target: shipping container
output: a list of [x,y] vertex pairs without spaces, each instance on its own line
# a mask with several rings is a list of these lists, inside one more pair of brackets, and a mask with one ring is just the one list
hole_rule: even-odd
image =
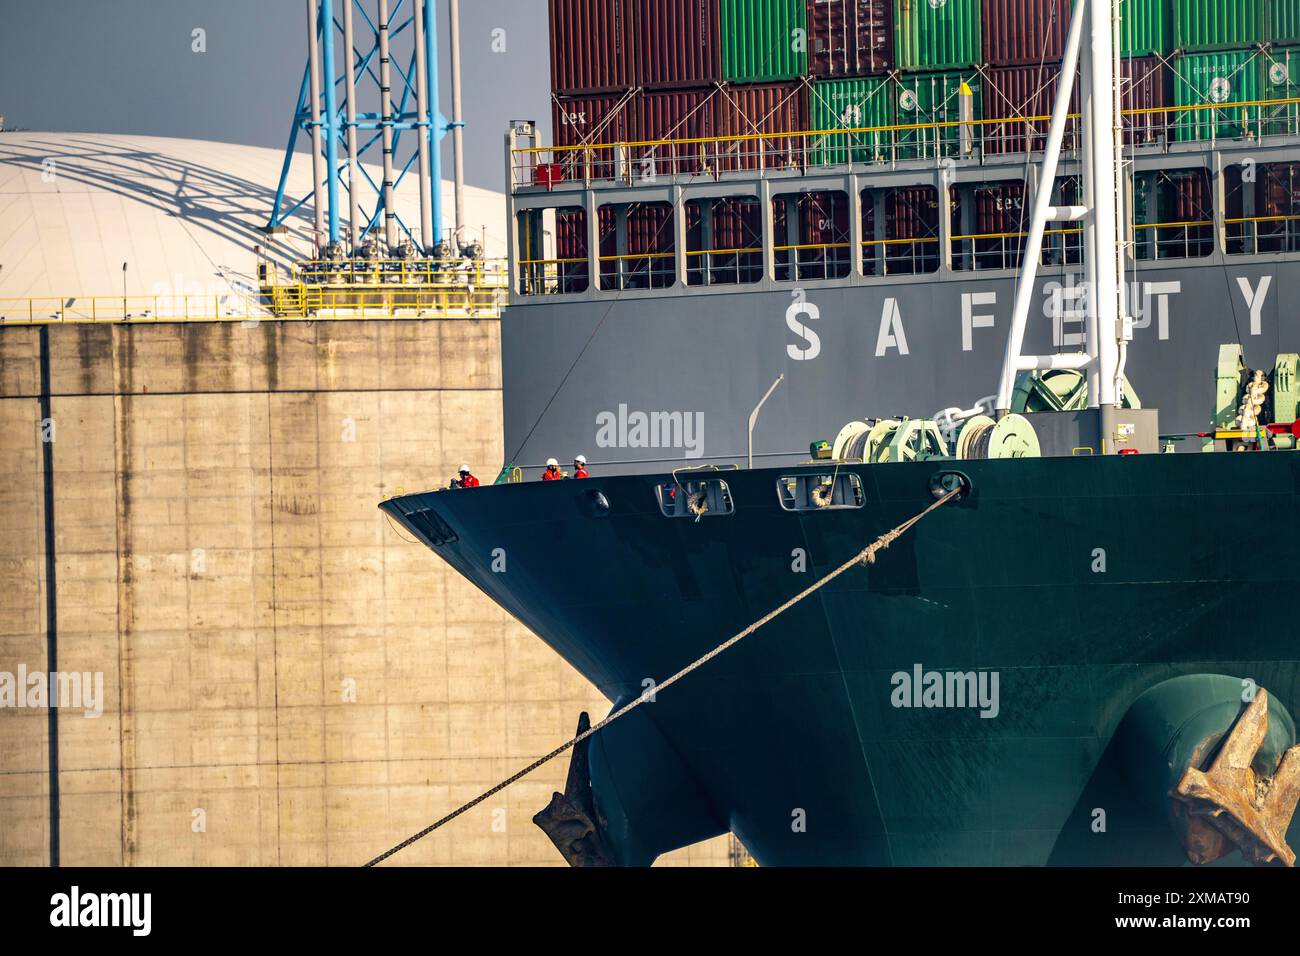
[[1198,169],[1166,170],[1147,175],[1151,185],[1138,193],[1154,189],[1154,203],[1147,197],[1140,204],[1139,227],[1135,231],[1137,255],[1139,259],[1156,260],[1197,258],[1210,255],[1214,248],[1215,220],[1213,193],[1208,169]]
[[1122,0],[1121,15],[1121,52],[1124,57],[1156,55],[1166,56],[1173,52],[1173,12],[1169,0]]
[[885,274],[894,275],[931,273],[938,270],[940,260],[938,191],[932,186],[908,186],[888,190],[884,198],[883,246],[875,261],[883,261]]
[[1241,137],[1254,128],[1258,118],[1258,110],[1237,105],[1260,100],[1261,63],[1259,50],[1240,50],[1181,55],[1175,58],[1174,105],[1179,110],[1173,114],[1176,140],[1187,141]]
[[633,175],[645,181],[662,174],[698,174],[712,171],[716,164],[719,108],[724,95],[716,88],[706,89],[645,92],[638,95],[631,109],[629,127],[629,154]]
[[822,78],[868,75],[887,72],[894,67],[894,33],[893,12],[894,0],[807,0],[808,41],[811,73]]
[[626,88],[632,85],[628,69],[628,11],[625,0],[550,0],[549,13],[552,89],[557,95],[605,92]]
[[559,165],[562,180],[609,179],[615,176],[619,150],[609,144],[627,142],[629,129],[628,122],[636,98],[622,92],[571,97],[555,97],[552,102],[553,140],[556,147],[598,147],[587,149],[556,149],[553,160]]
[[1266,41],[1264,7],[1264,0],[1173,0],[1176,49],[1185,52],[1196,52],[1222,50],[1262,43]]
[[850,197],[845,192],[824,190],[777,195],[773,197],[775,275],[778,281],[838,278],[848,275],[851,265],[849,220],[850,214]]
[[725,141],[720,144],[719,170],[800,168],[805,163],[804,148],[806,136],[785,134],[805,133],[808,129],[805,83],[801,82],[729,87],[720,92],[719,123]]
[[579,206],[556,210],[556,269],[556,291],[561,294],[571,294],[586,291],[589,284],[589,272],[586,211]]
[[1261,52],[1262,86],[1260,97],[1267,101],[1275,101],[1260,108],[1262,131],[1265,135],[1300,135],[1300,109],[1295,102],[1275,102],[1300,99],[1300,47],[1274,47]]
[[982,56],[982,0],[948,0],[938,3],[927,0],[895,0],[896,47],[895,55],[898,68],[904,70],[933,71],[971,66],[980,63]]
[[742,83],[764,83],[801,77],[808,72],[806,0],[721,0],[722,73],[725,81]]
[[1275,43],[1300,43],[1300,0],[1266,0],[1266,29],[1269,39]]
[[685,205],[687,242],[687,280],[689,285],[745,284],[761,281],[763,268],[761,203],[757,199],[748,197],[725,197],[689,200]]
[[[984,113],[987,122],[982,127],[983,150],[990,155],[1044,150],[1059,81],[1060,64],[1050,64],[1043,68],[1033,66],[990,68],[982,72]],[[1075,148],[1078,124],[1072,119],[1066,127],[1064,149]],[[1071,114],[1079,113],[1079,85],[1076,81],[1071,106]]]
[[1126,146],[1155,144],[1163,140],[1170,113],[1166,111],[1170,104],[1170,72],[1162,57],[1150,56],[1122,60],[1124,125],[1124,142]]
[[982,43],[984,64],[998,66],[1014,66],[1059,61],[1063,58],[1071,13],[1069,0],[983,0]]
[[630,7],[630,26],[628,32],[629,65],[628,70],[632,84],[647,89],[677,88],[710,85],[721,79],[721,45],[719,0],[623,0]]
[[981,76],[976,69],[938,73],[897,73],[889,79],[894,101],[896,122],[901,127],[913,127],[896,131],[897,158],[902,159],[942,156],[963,156],[963,136],[971,143],[977,143],[980,132],[978,125],[966,127],[943,125],[926,128],[924,124],[943,124],[958,123],[963,120],[963,97],[969,97],[969,108],[964,117],[976,123],[983,118],[983,97]]
[[599,211],[601,288],[623,290],[667,287],[675,282],[673,207],[667,203],[633,203],[601,206]]
[[870,163],[887,159],[890,140],[890,131],[833,133],[837,130],[858,130],[892,126],[894,122],[893,98],[886,78],[863,78],[821,80],[810,84],[809,93],[811,127],[818,134],[809,139],[810,164],[816,166],[842,165],[848,163]]

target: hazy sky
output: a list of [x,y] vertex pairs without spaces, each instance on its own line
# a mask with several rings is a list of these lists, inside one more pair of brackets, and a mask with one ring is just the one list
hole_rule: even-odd
[[[0,0],[0,110],[7,126],[36,130],[120,133],[183,137],[284,148],[306,58],[306,0]],[[466,182],[500,191],[504,185],[503,134],[510,119],[534,119],[549,128],[549,61],[546,0],[461,0]],[[451,114],[446,45],[446,1],[438,0],[443,80],[443,113]],[[206,30],[206,53],[192,51],[194,28]],[[451,178],[450,139],[444,144],[444,177]],[[358,46],[363,47],[362,20],[357,17]],[[363,0],[367,10],[374,11],[376,0]],[[367,161],[380,162],[378,151]]]

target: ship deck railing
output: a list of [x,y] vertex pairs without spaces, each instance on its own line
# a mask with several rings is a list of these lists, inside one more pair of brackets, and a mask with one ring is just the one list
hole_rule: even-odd
[[[889,167],[907,161],[952,159],[985,161],[1043,151],[1051,116],[1032,116],[773,133],[516,148],[511,152],[512,190],[552,190],[568,185],[586,187],[599,182],[639,187],[667,180],[710,178],[719,179],[731,174],[759,175],[770,172],[812,172],[856,166]],[[1123,110],[1125,146],[1165,151],[1176,145],[1202,145],[1212,148],[1222,142],[1256,142],[1266,137],[1300,136],[1300,98]],[[1066,131],[1065,147],[1072,151],[1078,144],[1079,115],[1073,113]]]
[[[1208,257],[1216,247],[1214,220],[1193,220],[1134,224],[1133,253],[1139,263]],[[863,273],[868,276],[903,276],[937,272],[941,264],[941,238],[937,235],[863,241]],[[759,246],[716,249],[688,249],[684,252],[687,286],[754,284],[764,279],[763,248]],[[1300,252],[1300,215],[1229,218],[1223,220],[1227,255]],[[776,281],[805,281],[848,277],[852,271],[849,241],[774,246],[774,269]],[[596,257],[601,290],[614,291],[671,287],[675,282],[675,250]],[[1020,268],[1027,233],[1017,231],[952,235],[951,269],[956,272],[979,272]],[[523,259],[519,263],[519,293],[526,295],[574,294],[587,290],[590,267],[587,257]],[[1040,262],[1045,267],[1073,265],[1082,262],[1082,230],[1076,227],[1047,229]]]

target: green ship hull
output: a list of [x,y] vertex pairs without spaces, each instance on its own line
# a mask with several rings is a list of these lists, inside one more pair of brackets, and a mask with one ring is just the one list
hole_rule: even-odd
[[[1185,767],[1184,750],[1204,759],[1256,687],[1268,689],[1272,718],[1265,747],[1272,761],[1296,740],[1288,710],[1300,705],[1300,656],[1292,630],[1300,540],[1300,455],[1271,452],[843,465],[707,473],[727,484],[734,511],[687,518],[665,516],[656,493],[672,475],[628,476],[419,494],[386,501],[382,507],[563,656],[616,704],[632,700],[759,618],[934,501],[930,479],[947,468],[969,477],[969,494],[938,509],[867,566],[855,568],[593,738],[588,760],[594,834],[605,862],[645,865],[666,851],[732,830],[762,865],[1172,865],[1189,859],[1171,820],[1170,787]],[[862,507],[791,512],[781,505],[778,479],[833,470],[860,478]],[[1230,714],[1197,742],[1174,739],[1214,706]],[[1139,699],[1150,691],[1158,705],[1127,719]]]

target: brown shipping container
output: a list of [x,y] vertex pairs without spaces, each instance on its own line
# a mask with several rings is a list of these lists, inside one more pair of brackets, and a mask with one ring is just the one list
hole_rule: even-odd
[[654,146],[633,145],[630,154],[634,175],[643,175],[652,170],[657,174],[687,173],[693,174],[711,171],[718,144],[712,140],[718,136],[718,112],[724,96],[717,88],[693,90],[648,92],[640,94],[631,109],[629,140],[635,143],[656,142]]
[[[625,94],[612,93],[552,99],[553,141],[557,147],[588,146],[627,142],[630,118],[636,99],[625,102]],[[554,161],[560,165],[564,181],[579,181],[585,178],[584,173],[594,179],[612,178],[615,170],[615,149],[605,148],[589,151],[560,149],[554,153]]]
[[985,63],[998,67],[1007,66],[1035,65],[1044,62],[1050,64],[1063,58],[1071,14],[1070,0],[983,0],[983,50]]
[[585,258],[587,254],[587,235],[585,211],[581,209],[557,210],[556,217],[556,258],[563,260]]
[[1165,203],[1159,211],[1160,221],[1168,223],[1205,223],[1213,219],[1213,202],[1208,170],[1184,170],[1161,175]]
[[1257,215],[1264,217],[1291,217],[1300,214],[1300,163],[1279,163],[1266,166],[1261,181],[1262,200],[1257,207]]
[[610,91],[632,86],[627,66],[628,26],[626,0],[549,0],[549,14],[552,90],[558,95]]
[[1020,182],[1008,182],[977,187],[973,192],[976,211],[976,234],[983,236],[998,236],[1023,232],[1027,227],[1027,214],[1024,197],[1024,184]]
[[891,240],[911,240],[938,236],[938,205],[936,189],[928,186],[910,186],[890,190],[885,200],[886,221],[884,238]]
[[807,0],[810,62],[813,74],[820,77],[860,76],[887,72],[894,67],[894,0]]
[[[1167,109],[1170,102],[1170,71],[1162,59],[1155,56],[1123,60],[1123,109],[1129,112]],[[1166,123],[1166,113],[1139,112],[1125,116],[1125,145],[1139,145],[1156,143],[1161,139]]]
[[624,0],[630,11],[630,25],[628,30],[629,70],[631,83],[647,89],[707,86],[721,79],[719,0]]
[[[636,203],[630,205],[627,213],[628,254],[634,256],[648,256],[672,251],[674,247],[673,224],[673,207],[665,203]],[[663,267],[656,264],[656,270]]]
[[761,249],[761,205],[756,199],[740,198],[733,199],[723,198],[714,201],[712,219],[713,249]]
[[719,168],[723,170],[797,167],[803,162],[801,137],[781,136],[776,134],[802,132],[807,130],[806,93],[802,82],[729,87],[720,94],[719,117],[721,136],[730,139],[741,136],[762,136],[738,142],[727,141],[720,144]]
[[[1050,117],[1057,91],[1060,71],[1058,64],[1049,64],[1044,68],[1029,66],[982,69],[985,119],[993,122],[982,125],[984,149],[987,154],[999,154],[1025,152],[1027,147],[1035,151],[1044,149],[1050,120],[1045,118],[1029,121],[1029,117]],[[1072,120],[1067,126],[1064,148],[1075,148],[1077,123]],[[1079,91],[1076,83],[1070,113],[1079,113]]]

